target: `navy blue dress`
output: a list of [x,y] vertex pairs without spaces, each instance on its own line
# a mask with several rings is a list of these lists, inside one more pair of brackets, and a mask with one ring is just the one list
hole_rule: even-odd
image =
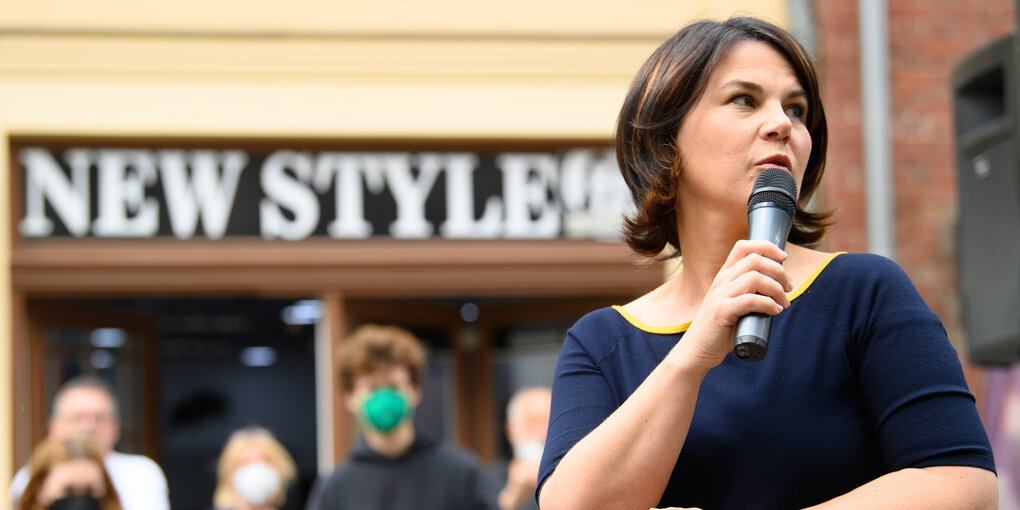
[[[994,471],[992,452],[957,356],[938,317],[930,310],[904,272],[887,258],[864,254],[838,254],[824,261],[809,281],[792,294],[791,306],[773,319],[768,354],[761,362],[745,362],[731,354],[703,380],[689,432],[660,505],[714,509],[773,509],[800,508],[827,501],[883,475],[904,468],[943,465],[974,466]],[[540,471],[539,489],[569,449],[621,405],[682,337],[690,323],[664,328],[644,326],[619,307],[599,309],[581,318],[568,332],[556,369],[549,433]]]

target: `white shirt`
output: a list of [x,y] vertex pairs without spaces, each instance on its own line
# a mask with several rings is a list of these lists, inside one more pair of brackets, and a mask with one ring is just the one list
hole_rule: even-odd
[[[152,460],[146,456],[111,452],[104,459],[105,467],[118,494],[123,510],[169,510],[168,488],[165,476],[160,467]],[[13,478],[9,493],[13,501],[12,510],[18,510],[18,502],[29,478],[28,467],[22,467]]]

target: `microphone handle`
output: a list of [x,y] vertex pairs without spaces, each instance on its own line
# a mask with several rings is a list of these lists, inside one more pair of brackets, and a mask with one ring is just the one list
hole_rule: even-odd
[[[735,329],[734,352],[738,357],[747,361],[758,361],[763,360],[768,350],[769,334],[772,317],[763,313],[752,312],[739,318]],[[773,243],[781,249],[785,248],[787,238],[792,225],[792,219],[788,213],[781,208],[770,202],[763,202],[755,206],[748,212],[749,240],[765,240]]]

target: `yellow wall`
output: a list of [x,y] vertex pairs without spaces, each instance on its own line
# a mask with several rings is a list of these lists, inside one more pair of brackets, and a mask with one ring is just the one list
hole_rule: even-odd
[[3,0],[0,4],[0,27],[69,31],[122,32],[224,33],[380,35],[397,38],[410,34],[438,36],[459,35],[477,35],[507,37],[532,35],[613,37],[622,36],[657,37],[695,17],[727,17],[739,12],[753,13],[783,24],[787,21],[786,3],[781,1],[699,0],[670,1],[656,0],[589,0],[583,1],[557,0],[437,0],[426,2],[407,0],[339,1],[317,0],[292,0],[285,2],[261,0],[178,0],[174,2],[111,0],[100,2],[82,2],[78,0]]
[[[397,138],[570,139],[608,140],[626,87],[640,63],[667,34],[694,18],[754,14],[788,26],[786,0],[751,1],[599,0],[432,1],[388,0],[341,2],[319,0],[261,1],[179,0],[175,2],[47,0],[0,0],[0,264],[10,268],[10,207],[8,137],[29,135],[117,136]],[[10,479],[12,435],[10,270],[0,273],[0,339],[0,373],[7,374],[7,391],[0,391],[0,486]]]

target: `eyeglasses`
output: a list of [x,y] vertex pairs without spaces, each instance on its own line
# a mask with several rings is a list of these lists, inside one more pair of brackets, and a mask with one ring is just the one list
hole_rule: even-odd
[[58,414],[57,419],[76,424],[80,424],[92,422],[101,424],[112,423],[116,421],[116,418],[114,414],[110,412],[71,412],[67,413]]

